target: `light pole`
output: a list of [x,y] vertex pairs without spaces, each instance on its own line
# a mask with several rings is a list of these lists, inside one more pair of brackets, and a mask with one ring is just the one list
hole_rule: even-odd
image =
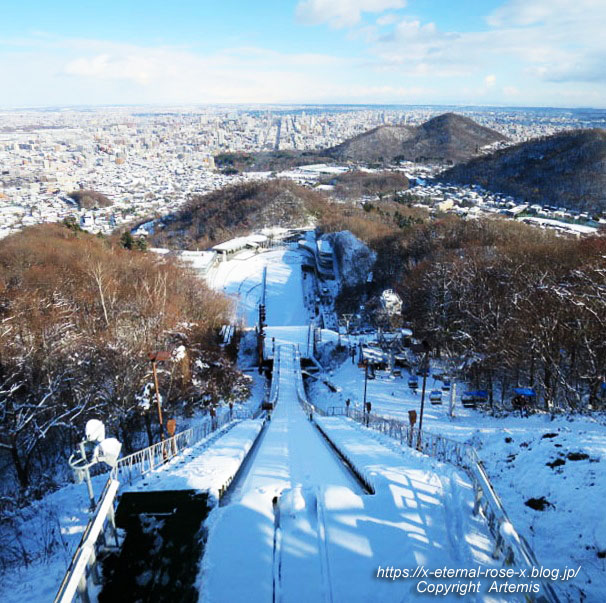
[[163,361],[170,360],[170,352],[166,351],[158,351],[147,354],[152,364],[152,369],[154,380],[157,408],[158,419],[160,428],[160,433],[161,441],[164,441],[164,432],[162,412],[157,372],[157,363]]
[[364,390],[363,407],[364,411],[366,411],[367,386],[368,376],[368,360],[366,359],[362,362],[364,362],[365,370],[365,375]]
[[424,339],[422,343],[415,351],[423,351],[424,354],[421,366],[423,373],[422,392],[420,412],[418,437],[417,444],[417,450],[421,451],[422,445],[422,426],[424,410],[424,402],[426,387],[426,381],[429,370],[429,354],[430,348],[429,343]]

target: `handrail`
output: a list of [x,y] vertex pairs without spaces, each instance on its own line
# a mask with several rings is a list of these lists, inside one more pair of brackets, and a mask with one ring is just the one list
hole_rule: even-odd
[[215,431],[220,429],[233,420],[249,418],[251,412],[235,410],[190,428],[167,439],[130,454],[120,459],[111,474],[114,479],[120,479],[130,484],[135,478],[145,474],[164,464],[169,460],[178,455],[185,449],[194,445]]
[[[453,464],[464,470],[469,476],[473,484],[475,497],[474,514],[482,513],[486,520],[491,534],[495,542],[493,554],[494,558],[503,557],[504,564],[522,566],[531,569],[539,566],[537,559],[527,541],[515,529],[500,499],[485,470],[474,446],[452,440],[439,435],[424,431],[420,445],[420,451],[441,461]],[[414,431],[408,424],[401,420],[364,412],[358,409],[345,409],[341,407],[330,407],[325,411],[315,408],[319,414],[327,416],[345,416],[365,426],[378,431],[412,447],[414,446]],[[534,597],[534,601],[541,602],[558,603],[559,599],[550,583],[541,580],[544,594]]]
[[274,409],[278,401],[279,391],[279,382],[281,366],[281,345],[277,347],[277,352],[274,356],[273,364],[272,377],[269,400],[269,401]]
[[301,355],[298,346],[295,349],[294,359],[295,363],[295,369],[294,367],[296,390],[298,400],[305,410],[306,414],[311,414],[317,410],[307,399],[305,392],[301,368]]
[[88,574],[95,574],[94,565],[96,561],[97,543],[99,536],[103,530],[109,518],[116,544],[118,544],[114,520],[113,505],[120,483],[110,478],[105,487],[95,512],[86,528],[55,598],[55,603],[70,603],[77,593],[84,602],[89,600],[87,585]]

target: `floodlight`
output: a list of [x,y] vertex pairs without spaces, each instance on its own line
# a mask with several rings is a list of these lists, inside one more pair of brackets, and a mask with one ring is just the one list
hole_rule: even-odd
[[116,466],[121,450],[122,444],[115,438],[107,438],[100,443],[97,449],[97,458],[99,462],[104,462],[113,468]]
[[85,433],[86,439],[90,442],[100,442],[105,439],[105,428],[104,423],[97,419],[90,419],[86,424],[85,429]]

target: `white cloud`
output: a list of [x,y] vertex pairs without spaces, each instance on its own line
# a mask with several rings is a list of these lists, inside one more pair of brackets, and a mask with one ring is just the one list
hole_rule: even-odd
[[403,8],[406,4],[406,0],[301,0],[296,7],[296,15],[299,21],[306,24],[314,25],[328,23],[331,27],[338,28],[353,26],[360,22],[362,13],[366,12],[373,13],[380,13],[387,10]]
[[461,38],[460,34],[440,31],[434,23],[423,24],[418,20],[402,19],[388,34],[376,36],[371,50],[385,66],[398,69],[403,73],[410,75],[457,76],[469,74],[469,66],[466,61],[459,60],[456,48],[460,43]]
[[392,13],[381,16],[377,19],[376,23],[380,26],[385,26],[393,24],[397,22],[399,18],[397,14]]
[[509,0],[487,17],[487,22],[495,27],[512,26],[529,26],[551,22],[568,22],[578,19],[590,18],[597,12],[603,17],[606,13],[606,4],[601,0]]
[[[298,16],[308,22],[327,23],[333,27],[351,26],[346,32],[332,34],[349,38],[349,44],[361,47],[356,59],[342,58],[326,54],[279,52],[257,47],[241,47],[202,52],[179,46],[144,46],[100,40],[65,38],[44,34],[0,40],[0,71],[3,77],[2,105],[186,103],[363,102],[482,102],[531,104],[602,106],[606,105],[606,38],[601,30],[606,18],[606,0],[507,0],[487,18],[488,27],[475,31],[445,31],[436,24],[389,11],[405,6],[404,0],[300,0]],[[374,13],[373,19],[362,20],[363,13]]]
[[487,21],[502,38],[509,38],[509,54],[515,55],[526,64],[527,72],[540,79],[557,82],[606,82],[606,38],[603,33],[603,25],[606,20],[606,2],[602,0],[508,0],[505,4],[488,16]]
[[[36,37],[29,40],[28,52],[23,50],[28,44],[19,47],[19,52],[0,51],[0,70],[3,74],[3,105],[99,104],[180,103],[224,103],[300,102],[306,99],[321,101],[335,83],[335,70],[348,71],[350,61],[334,56],[316,53],[282,53],[255,47],[228,48],[209,54],[199,54],[188,49],[171,46],[149,47],[108,41],[49,37]],[[28,76],[24,82],[23,73]]]
[[153,57],[132,55],[122,56],[113,56],[109,54],[100,54],[92,57],[81,57],[68,62],[65,66],[64,71],[67,75],[97,78],[102,79],[130,80],[143,85],[149,84],[158,75],[157,68],[157,62]]
[[[366,36],[371,54],[377,59],[377,68],[390,69],[403,75],[423,77],[477,78],[489,68],[502,85],[514,85],[521,79],[533,81],[538,85],[545,83],[583,82],[589,85],[606,84],[606,37],[602,31],[606,16],[606,2],[602,0],[509,0],[487,17],[488,31],[442,31],[436,24],[404,17],[386,34],[379,29],[367,30]],[[487,79],[484,86],[493,87]],[[467,85],[473,86],[473,81],[466,81]],[[506,78],[499,69],[508,74]]]

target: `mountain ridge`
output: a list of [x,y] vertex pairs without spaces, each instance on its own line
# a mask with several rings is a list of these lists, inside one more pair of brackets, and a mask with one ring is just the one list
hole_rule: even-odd
[[376,162],[385,162],[402,160],[447,163],[456,163],[467,160],[476,155],[481,147],[497,142],[508,140],[505,136],[496,131],[481,125],[467,117],[452,112],[439,115],[417,126],[399,125],[389,125],[379,126],[345,141],[338,145],[325,149],[323,153],[341,161],[346,160]]
[[508,194],[531,203],[544,203],[561,205],[571,209],[597,212],[606,210],[606,130],[595,128],[563,131],[549,136],[529,140],[458,165],[441,173],[438,179],[458,184],[478,184],[489,190]]

